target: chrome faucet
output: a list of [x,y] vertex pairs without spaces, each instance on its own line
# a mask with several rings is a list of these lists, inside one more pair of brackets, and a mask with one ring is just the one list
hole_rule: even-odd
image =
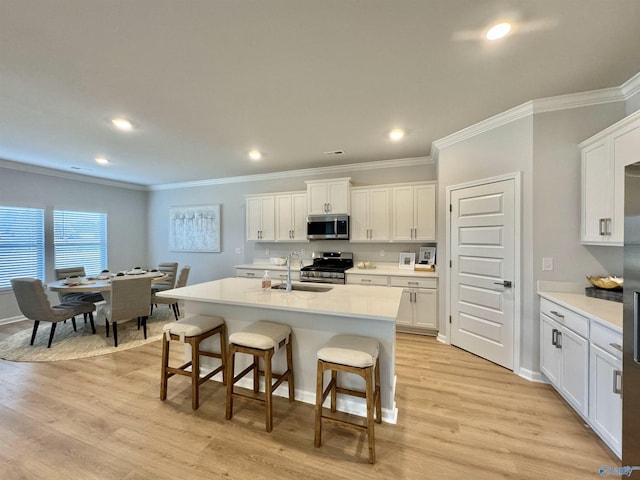
[[287,257],[287,270],[286,287],[285,291],[287,292],[291,292],[292,288],[291,281],[291,257],[295,255],[296,257],[297,255],[301,268],[303,264],[301,256],[298,252],[292,251]]

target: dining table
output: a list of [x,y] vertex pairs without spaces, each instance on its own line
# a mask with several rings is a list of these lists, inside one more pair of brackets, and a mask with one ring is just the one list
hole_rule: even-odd
[[151,283],[157,282],[163,279],[167,276],[165,273],[157,271],[149,271],[137,269],[115,273],[104,273],[94,276],[78,277],[78,279],[66,279],[48,282],[47,286],[50,291],[59,292],[63,294],[68,293],[80,292],[84,293],[95,292],[101,292],[108,303],[110,299],[111,283],[112,278],[122,278],[145,277],[151,278]]

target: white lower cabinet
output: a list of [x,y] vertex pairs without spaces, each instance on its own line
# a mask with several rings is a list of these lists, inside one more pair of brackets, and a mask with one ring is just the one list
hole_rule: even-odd
[[[265,270],[269,270],[271,280],[286,281],[287,274],[286,270],[278,270],[266,268],[261,269],[253,268],[244,268],[236,267],[236,277],[253,278],[260,279],[263,277]],[[291,279],[294,281],[299,281],[299,270],[291,271]]]
[[621,346],[622,336],[618,333],[599,324],[592,324],[589,367],[590,375],[589,416],[589,422],[593,429],[614,452],[620,457],[622,448],[621,442],[622,428],[622,364],[621,353],[617,348]]
[[552,385],[575,411],[580,414],[616,455],[621,456],[621,435],[622,405],[621,396],[622,368],[621,355],[618,349],[622,342],[621,333],[604,326],[604,322],[585,317],[580,314],[541,297],[540,304],[540,369]]

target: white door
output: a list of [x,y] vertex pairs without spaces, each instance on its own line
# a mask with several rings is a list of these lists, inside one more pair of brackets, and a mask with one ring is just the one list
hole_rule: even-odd
[[510,369],[514,369],[514,331],[515,309],[514,293],[515,259],[515,179],[509,179],[453,190],[450,194],[451,214],[451,330],[451,343],[470,352]]

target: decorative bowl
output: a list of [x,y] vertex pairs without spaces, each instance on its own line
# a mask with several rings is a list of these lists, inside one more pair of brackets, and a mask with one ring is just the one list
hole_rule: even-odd
[[274,265],[282,265],[286,264],[287,259],[284,257],[270,257],[270,263]]
[[592,285],[599,288],[611,290],[618,289],[622,289],[623,285],[623,278],[614,276],[603,277],[588,276],[586,277]]

